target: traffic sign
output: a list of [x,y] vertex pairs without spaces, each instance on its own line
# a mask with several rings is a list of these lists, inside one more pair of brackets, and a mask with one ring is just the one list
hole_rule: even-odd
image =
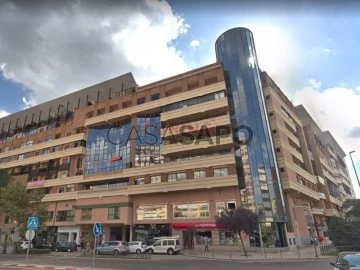
[[95,236],[97,236],[102,235],[102,225],[101,227],[100,223],[95,223],[93,227],[93,232]]
[[34,230],[38,229],[39,222],[39,218],[37,217],[28,217],[27,228],[29,230]]
[[25,236],[26,240],[32,241],[34,239],[35,235],[35,231],[33,230],[27,230]]

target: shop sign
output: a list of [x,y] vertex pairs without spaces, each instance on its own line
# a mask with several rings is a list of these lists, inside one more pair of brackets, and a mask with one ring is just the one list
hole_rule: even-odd
[[216,224],[215,222],[197,222],[195,223],[173,223],[172,226],[175,229],[185,229],[189,228],[204,229],[217,229],[219,228]]

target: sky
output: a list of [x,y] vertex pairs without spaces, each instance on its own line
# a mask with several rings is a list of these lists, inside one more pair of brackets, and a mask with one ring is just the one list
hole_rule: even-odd
[[[156,0],[111,1],[77,0],[47,1],[14,1],[2,0],[0,4],[0,117],[132,71],[138,84],[142,85],[209,64],[216,62],[214,44],[219,35],[233,27],[246,27],[253,31],[260,68],[266,71],[295,105],[303,104],[322,129],[330,131],[346,153],[354,150],[353,158],[359,175],[360,171],[360,60],[360,17],[356,12],[360,7],[360,1],[308,0],[287,1],[243,0],[201,1],[179,0],[160,1]],[[345,159],[359,198],[360,192],[349,157]]]

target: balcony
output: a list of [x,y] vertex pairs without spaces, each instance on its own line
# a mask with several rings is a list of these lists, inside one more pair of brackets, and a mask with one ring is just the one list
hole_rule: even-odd
[[320,199],[324,199],[325,200],[326,199],[326,195],[324,193],[320,192],[318,192],[319,197]]
[[324,170],[323,171],[323,175],[332,182],[336,185],[338,185],[338,183],[335,178],[335,177],[331,175],[328,171]]
[[216,166],[235,164],[235,158],[233,153],[229,153],[231,154],[226,155],[206,157],[201,159],[193,160],[181,161],[177,162],[154,165],[142,167],[138,167],[126,169],[122,171],[90,175],[86,175],[83,182],[87,182],[107,180],[143,175],[157,175],[161,173],[165,173],[172,172],[181,171],[200,168],[208,168]]
[[335,204],[341,207],[343,203],[343,202],[336,198],[330,195],[329,198],[330,196],[330,202]]
[[340,212],[335,209],[325,209],[324,214],[326,216],[334,216],[341,217],[343,216]]
[[324,215],[324,208],[317,208],[313,207],[312,210],[312,214],[315,215]]
[[317,182],[322,185],[325,185],[325,181],[322,177],[318,176],[316,176]]
[[[206,115],[206,113],[211,111],[216,110],[219,112],[225,112],[228,106],[228,102],[226,97],[220,99],[202,103],[197,105],[187,107],[167,112],[161,113],[161,121],[168,121],[174,119],[187,117],[186,116],[202,115]],[[223,109],[222,111],[220,110]]]
[[48,142],[45,142],[27,147],[17,149],[8,151],[3,153],[0,153],[0,159],[11,156],[13,156],[26,153],[40,150],[57,146],[69,143],[83,140],[87,140],[87,134],[83,133],[82,133],[70,136],[52,140]]
[[162,145],[161,148],[161,155],[165,155],[173,153],[177,153],[187,151],[205,149],[212,149],[227,146],[232,146],[233,143],[232,134],[229,134],[228,137],[219,137],[217,138],[216,136],[205,139],[199,140],[195,140],[190,144],[179,143],[173,144]]
[[299,147],[300,147],[300,142],[298,138],[283,125],[279,121],[275,119],[270,121],[270,125],[272,129],[279,129],[288,137]]
[[[120,120],[127,117],[131,116],[132,114],[143,113],[156,109],[160,108],[163,106],[178,102],[182,100],[186,100],[195,97],[227,89],[224,81],[217,83],[202,87],[175,95],[163,98],[153,101],[138,105],[112,112],[90,118],[85,120],[85,126],[90,126],[98,124],[105,124],[113,120]],[[225,103],[227,104],[227,99]],[[209,104],[209,102],[204,104]],[[197,105],[193,107],[198,107]]]
[[18,160],[0,164],[0,168],[8,168],[20,166],[23,166],[31,164],[35,164],[41,162],[47,161],[52,159],[56,159],[69,156],[83,154],[84,156],[86,152],[86,148],[82,147],[75,147],[77,148],[72,148],[65,150],[50,153],[37,156],[30,157],[20,160]]
[[302,177],[306,179],[314,184],[318,183],[317,182],[315,179],[315,175],[314,177],[313,175],[294,163],[289,161],[284,158],[280,158],[279,157],[278,162],[279,167],[282,167],[287,168],[293,171]]
[[83,176],[73,176],[69,177],[61,178],[45,180],[41,180],[30,182],[27,185],[27,189],[32,189],[42,187],[49,187],[60,186],[64,185],[82,183],[83,181]]
[[176,136],[176,135],[180,134],[180,128],[183,126],[190,126],[194,129],[191,131],[198,131],[204,124],[208,129],[213,128],[218,126],[222,126],[229,125],[230,123],[230,119],[228,115],[224,115],[216,117],[215,117],[199,120],[186,123],[179,124],[171,126],[171,124],[168,128],[164,128],[161,130],[161,134],[166,137]]
[[228,175],[230,176],[213,177],[196,179],[192,179],[170,182],[165,182],[149,184],[128,186],[128,194],[131,195],[153,193],[160,193],[176,191],[183,190],[204,189],[208,189],[220,187],[224,187],[237,186],[238,184],[237,175]]
[[282,178],[282,185],[284,190],[286,190],[297,193],[301,193],[311,199],[319,200],[319,193],[305,186],[298,183],[285,178]]
[[274,138],[274,144],[276,148],[284,147],[282,148],[284,148],[299,160],[299,161],[304,162],[302,154],[290,145],[289,144],[289,143],[284,141],[280,138],[276,138],[275,140]]

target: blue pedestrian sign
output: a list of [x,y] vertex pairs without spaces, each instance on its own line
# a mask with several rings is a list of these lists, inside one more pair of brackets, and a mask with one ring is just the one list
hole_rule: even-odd
[[102,234],[102,225],[101,227],[100,223],[95,223],[93,228],[93,232],[95,236],[103,235]]
[[37,217],[28,217],[27,225],[27,229],[30,230],[37,230],[38,228],[39,222],[39,218]]

